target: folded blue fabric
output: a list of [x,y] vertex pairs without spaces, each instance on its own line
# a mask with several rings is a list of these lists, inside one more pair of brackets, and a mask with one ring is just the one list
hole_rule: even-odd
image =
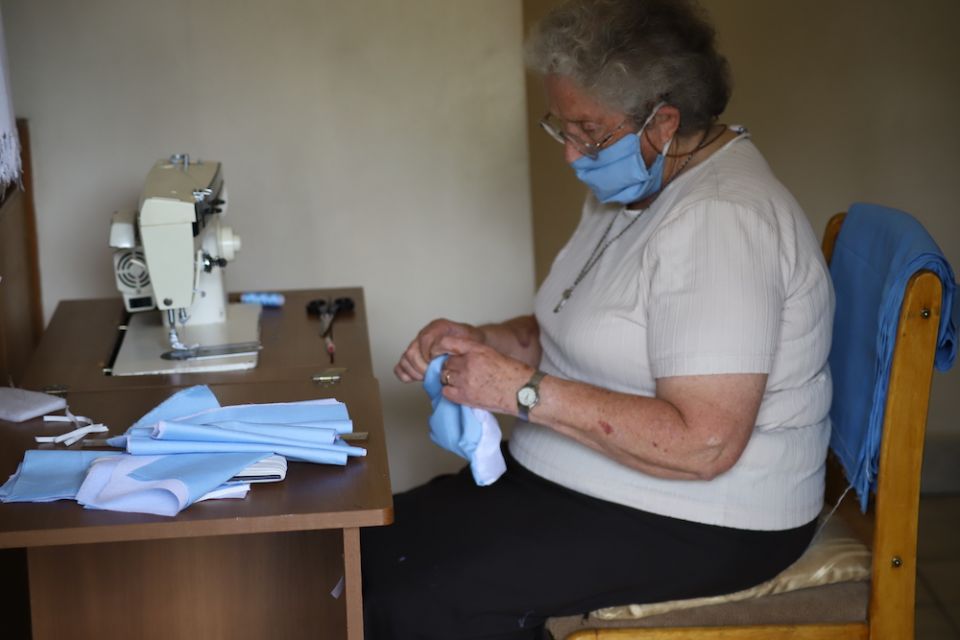
[[349,417],[345,404],[329,399],[322,400],[282,403],[233,405],[205,410],[194,414],[182,413],[178,416],[165,419],[172,421],[180,421],[207,424],[216,424],[233,421],[264,424],[296,424],[311,425],[326,422],[336,425],[341,429],[349,423]]
[[423,385],[433,407],[433,412],[429,419],[430,438],[439,446],[469,461],[472,474],[477,485],[486,486],[495,482],[506,471],[506,464],[500,449],[501,433],[496,419],[490,412],[472,407],[463,406],[448,400],[442,396],[441,369],[448,356],[444,355],[432,360],[425,374]]
[[270,454],[262,452],[239,453],[211,453],[161,456],[142,456],[120,455],[104,460],[99,460],[92,465],[76,497],[78,502],[88,508],[172,516],[222,486],[237,473]]
[[323,464],[345,465],[349,456],[363,456],[367,452],[363,448],[334,444],[330,445],[298,446],[236,442],[211,442],[156,439],[152,437],[129,436],[127,440],[127,452],[134,455],[147,455],[203,453],[253,452],[274,453],[295,460]]
[[221,406],[219,401],[207,385],[196,385],[179,391],[173,394],[138,420],[131,428],[146,427],[151,427],[161,420],[171,420],[212,410]]
[[161,421],[153,431],[152,437],[167,440],[187,440],[217,442],[239,442],[301,446],[330,445],[335,442],[337,435],[333,430],[297,427],[288,428],[284,425],[259,425],[244,423],[237,429],[229,429],[217,426],[176,422]]
[[328,398],[303,402],[222,406],[207,386],[194,386],[173,394],[131,426],[123,436],[109,440],[111,445],[126,448],[128,455],[112,451],[27,451],[19,468],[0,489],[0,502],[73,499],[90,508],[174,515],[197,500],[215,497],[242,497],[249,487],[226,482],[245,468],[272,454],[314,463],[345,465],[349,456],[364,456],[367,450],[346,444],[338,435],[353,430],[344,404]]
[[254,423],[239,421],[225,421],[216,424],[220,428],[226,430],[260,434],[268,434],[274,436],[320,443],[333,443],[340,434],[351,432],[339,430],[343,421],[324,421],[307,424],[291,424],[287,423],[281,424]]
[[74,499],[93,460],[100,458],[120,455],[120,452],[95,451],[42,450],[27,450],[17,470],[0,489],[0,502],[46,502],[64,499]]
[[[210,389],[204,385],[198,385],[175,393],[139,420],[122,435],[110,438],[107,442],[111,447],[126,448],[128,436],[149,436],[160,421],[220,427],[241,431],[262,431],[268,427],[273,430],[276,426],[331,430],[341,434],[352,432],[352,425],[345,404],[332,399],[324,399],[297,402],[237,405],[222,407]],[[319,434],[308,435],[304,432],[300,437],[312,440],[326,437]]]
[[112,447],[125,448],[127,435],[135,434],[149,434],[157,423],[162,420],[171,420],[212,410],[220,407],[219,401],[207,385],[196,385],[176,392],[166,399],[134,423],[124,434],[107,438],[107,444]]
[[884,409],[897,324],[906,284],[916,271],[929,270],[938,275],[943,283],[943,296],[935,365],[941,372],[949,369],[957,356],[958,305],[953,304],[956,285],[953,271],[937,245],[919,222],[904,212],[875,205],[857,203],[851,207],[845,218],[834,249],[830,267],[837,300],[830,364],[834,388],[834,396],[830,414],[832,423],[831,446],[844,467],[848,480],[857,492],[862,510],[866,510],[870,493],[875,487]]

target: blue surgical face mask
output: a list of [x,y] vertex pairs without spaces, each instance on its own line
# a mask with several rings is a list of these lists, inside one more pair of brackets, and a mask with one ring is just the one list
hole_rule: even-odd
[[613,202],[627,204],[641,200],[655,193],[661,188],[663,177],[665,157],[671,141],[666,144],[651,166],[647,167],[641,155],[640,138],[649,123],[663,104],[658,104],[637,133],[625,136],[612,145],[601,150],[595,159],[585,156],[577,159],[571,165],[579,179],[587,185],[601,202],[608,203]]

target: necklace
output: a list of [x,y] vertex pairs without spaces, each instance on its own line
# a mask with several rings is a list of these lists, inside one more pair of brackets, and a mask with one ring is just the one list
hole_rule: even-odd
[[[593,268],[610,245],[625,234],[642,215],[642,211],[632,218],[624,228],[613,237],[606,240],[619,214],[614,215],[572,284],[564,290],[559,301],[552,312],[558,313],[564,306],[577,286]],[[660,189],[658,194],[684,170],[697,152],[703,148],[706,137],[709,132],[709,127],[698,144],[686,157],[678,169]]]
[[610,222],[571,286],[564,290],[561,298],[553,310],[554,313],[558,313],[563,307],[576,287],[589,272],[597,262],[609,246],[623,235],[643,214],[638,214],[631,219],[625,227],[616,235],[608,241],[607,237],[611,230],[614,223],[619,215],[619,212],[613,216]]

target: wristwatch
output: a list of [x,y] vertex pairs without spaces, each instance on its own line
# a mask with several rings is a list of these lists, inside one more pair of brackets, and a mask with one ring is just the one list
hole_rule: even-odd
[[546,374],[544,372],[537,370],[526,384],[519,389],[517,393],[518,416],[525,421],[529,421],[529,412],[538,404],[540,399],[539,392],[539,384]]

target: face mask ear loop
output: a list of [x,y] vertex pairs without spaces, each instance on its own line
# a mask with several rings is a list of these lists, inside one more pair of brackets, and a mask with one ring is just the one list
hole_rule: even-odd
[[[645,120],[637,134],[638,136],[647,135],[647,141],[656,151],[656,148],[649,138],[649,134],[646,133],[646,128],[659,111],[666,103],[662,101],[655,105],[651,113]],[[673,140],[673,136],[664,146],[662,150],[658,151],[658,155],[666,156],[669,148]]]
[[640,132],[644,130],[652,120],[658,112],[666,103],[662,101],[657,103],[651,112],[651,113],[646,119],[640,129]]
[[664,146],[664,147],[661,153],[664,157],[666,157],[668,153],[668,151],[672,143],[675,138],[675,136],[669,139]]

